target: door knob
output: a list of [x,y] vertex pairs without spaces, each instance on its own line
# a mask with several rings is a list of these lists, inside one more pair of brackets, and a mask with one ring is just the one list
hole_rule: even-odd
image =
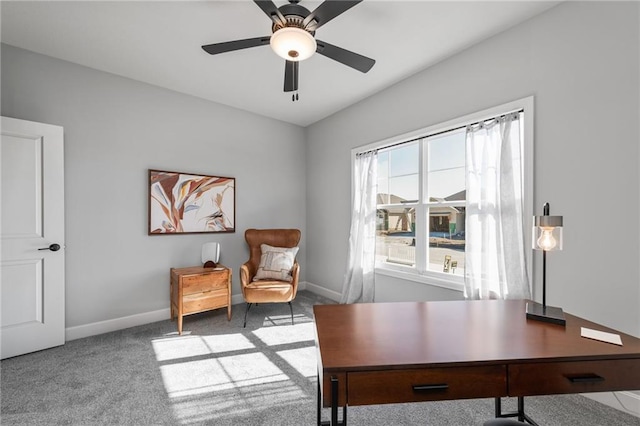
[[45,250],[56,251],[60,250],[61,246],[58,244],[54,243],[49,246],[44,248],[40,248],[37,250]]

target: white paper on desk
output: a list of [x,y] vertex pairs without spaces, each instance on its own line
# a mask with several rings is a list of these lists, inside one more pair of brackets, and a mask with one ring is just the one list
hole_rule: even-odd
[[620,335],[601,331],[591,329],[583,327],[581,327],[581,336],[587,338],[593,339],[605,342],[622,346],[622,343]]

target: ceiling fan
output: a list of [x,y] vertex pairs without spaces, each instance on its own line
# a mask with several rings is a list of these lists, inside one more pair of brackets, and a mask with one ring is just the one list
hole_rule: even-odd
[[362,1],[358,0],[349,1],[343,0],[326,0],[312,12],[298,4],[301,0],[289,0],[288,4],[278,7],[270,0],[253,0],[272,21],[272,35],[212,44],[201,46],[206,52],[213,55],[238,50],[270,44],[273,50],[285,60],[284,92],[293,92],[292,100],[298,100],[298,90],[299,62],[312,56],[315,52],[362,72],[366,73],[374,66],[375,60],[336,46],[315,38],[315,31],[322,26]]

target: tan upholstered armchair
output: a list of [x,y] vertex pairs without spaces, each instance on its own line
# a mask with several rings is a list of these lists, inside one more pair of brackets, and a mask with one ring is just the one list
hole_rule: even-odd
[[[245,233],[245,238],[250,250],[250,259],[240,267],[241,288],[246,304],[246,308],[243,327],[246,327],[246,320],[248,312],[253,304],[264,303],[289,303],[293,325],[293,311],[291,302],[296,296],[298,287],[299,265],[295,258],[302,233],[297,229],[248,229]],[[262,250],[263,245],[267,245],[266,252]]]

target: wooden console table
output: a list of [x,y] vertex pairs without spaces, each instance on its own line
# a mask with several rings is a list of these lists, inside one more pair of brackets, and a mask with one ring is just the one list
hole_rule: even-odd
[[[524,412],[523,396],[596,392],[640,389],[640,339],[607,328],[566,313],[566,327],[527,319],[525,313],[525,301],[510,300],[380,303],[314,306],[318,368],[318,422],[320,426],[320,406],[331,407],[331,425],[347,424],[347,406],[492,397],[496,397],[496,417],[514,416],[535,424]],[[623,347],[581,337],[581,327],[621,334]],[[518,413],[502,414],[499,397],[518,397]],[[343,407],[342,421],[338,422],[338,407]]]
[[231,292],[232,270],[220,264],[215,268],[192,267],[182,268],[170,268],[170,290],[171,320],[177,317],[178,321],[178,333],[182,334],[183,317],[187,315],[227,307],[227,318],[231,320]]

